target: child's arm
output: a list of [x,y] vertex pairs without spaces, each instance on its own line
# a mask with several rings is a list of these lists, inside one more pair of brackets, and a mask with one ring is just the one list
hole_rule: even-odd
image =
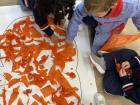
[[123,69],[129,69],[130,67],[130,63],[128,61],[124,61],[121,65]]
[[130,66],[132,68],[138,68],[136,67],[140,66],[140,57],[136,57],[136,56],[131,60],[129,60]]
[[140,88],[134,88],[126,92],[124,92],[124,96],[137,104],[140,104]]
[[20,0],[20,3],[22,7],[22,9],[26,10],[31,9],[33,12],[33,16],[34,14],[35,21],[40,28],[40,29],[46,33],[45,36],[47,35],[52,37],[50,37],[52,42],[55,43],[59,42],[58,41],[58,37],[56,35],[52,35],[54,34],[54,31],[50,28],[52,27],[48,26],[48,21],[46,16],[46,18],[40,15],[39,12],[35,6],[36,4],[36,0]]
[[[94,37],[93,46],[92,46],[92,50],[94,54],[97,54],[97,51],[99,51],[101,47],[105,44],[106,41],[109,39],[111,33],[110,32],[101,32],[101,31],[100,32],[97,32],[97,30],[96,30],[95,37]],[[97,28],[96,28],[97,29]]]
[[74,11],[74,13],[72,17],[69,22],[67,30],[67,38],[72,41],[73,39],[74,41],[74,39],[77,34],[79,25],[83,22],[82,21],[83,17],[87,16],[88,14],[87,10],[85,8],[83,3],[81,3],[77,5]]
[[140,96],[139,98],[140,94],[140,87],[135,87],[134,82],[133,84],[132,77],[131,76],[127,76],[127,75],[124,69],[121,69],[119,73],[120,78],[122,85],[122,89],[124,93],[124,96],[129,99],[138,104],[140,104]]
[[35,21],[39,26],[41,30],[45,32],[48,36],[52,36],[54,33],[54,31],[50,28],[52,27],[48,26],[48,21],[46,16],[46,20],[42,15],[41,17],[39,13],[35,8],[33,11],[33,16],[34,14]]
[[124,61],[122,64],[122,67],[123,69],[136,68],[139,66],[140,66],[140,57],[136,57],[136,55],[134,58],[128,61]]
[[132,77],[127,75],[127,74],[125,70],[126,69],[121,69],[119,72],[120,79],[122,84],[122,88],[123,92],[126,92],[134,88],[134,83],[132,81]]

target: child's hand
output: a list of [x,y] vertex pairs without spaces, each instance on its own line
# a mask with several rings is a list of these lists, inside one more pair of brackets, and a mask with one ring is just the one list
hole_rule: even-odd
[[125,69],[122,68],[119,72],[119,76],[122,77],[126,76],[127,74],[125,70]]
[[67,44],[72,45],[72,41],[67,39],[66,38],[66,43],[69,43]]
[[130,63],[127,61],[126,61],[122,63],[122,69],[129,69],[130,67]]
[[51,41],[54,43],[58,43],[59,41],[57,36],[56,35],[52,35],[51,37]]

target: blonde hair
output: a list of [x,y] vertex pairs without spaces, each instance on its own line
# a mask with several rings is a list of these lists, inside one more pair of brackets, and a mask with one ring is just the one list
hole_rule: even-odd
[[105,12],[111,8],[117,1],[118,0],[85,0],[85,6],[87,9],[89,4],[90,6],[90,10],[93,10],[91,11],[95,13],[100,12]]

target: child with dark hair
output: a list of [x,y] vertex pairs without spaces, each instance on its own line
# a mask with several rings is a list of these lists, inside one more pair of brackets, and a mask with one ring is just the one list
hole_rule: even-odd
[[[138,104],[140,104],[140,58],[136,52],[132,50],[128,49],[119,49],[121,50],[112,51],[114,52],[104,54],[103,57],[96,59],[96,61],[91,57],[92,62],[97,69],[100,73],[104,74],[103,81],[103,86],[106,91],[106,92],[110,93],[114,95],[118,95],[123,96]],[[102,61],[103,63],[104,61],[104,67],[103,65]],[[120,66],[118,69],[118,65]]]
[[54,36],[54,32],[53,29],[49,26],[48,25],[48,19],[47,19],[50,15],[53,18],[54,22],[56,25],[60,25],[64,24],[64,19],[66,15],[68,15],[68,19],[70,19],[73,13],[73,7],[75,3],[75,0],[20,0],[19,2],[21,6],[23,9],[24,10],[28,8],[29,9],[33,11],[33,16],[34,14],[35,21],[39,26],[41,30],[45,32],[48,36],[51,36],[52,41],[53,39],[56,40],[57,38],[55,34]]

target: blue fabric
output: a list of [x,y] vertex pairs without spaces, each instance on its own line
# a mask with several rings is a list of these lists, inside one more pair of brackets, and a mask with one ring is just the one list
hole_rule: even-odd
[[98,24],[98,22],[92,17],[94,16],[85,16],[87,17],[83,17],[82,21],[87,25],[95,28]]

